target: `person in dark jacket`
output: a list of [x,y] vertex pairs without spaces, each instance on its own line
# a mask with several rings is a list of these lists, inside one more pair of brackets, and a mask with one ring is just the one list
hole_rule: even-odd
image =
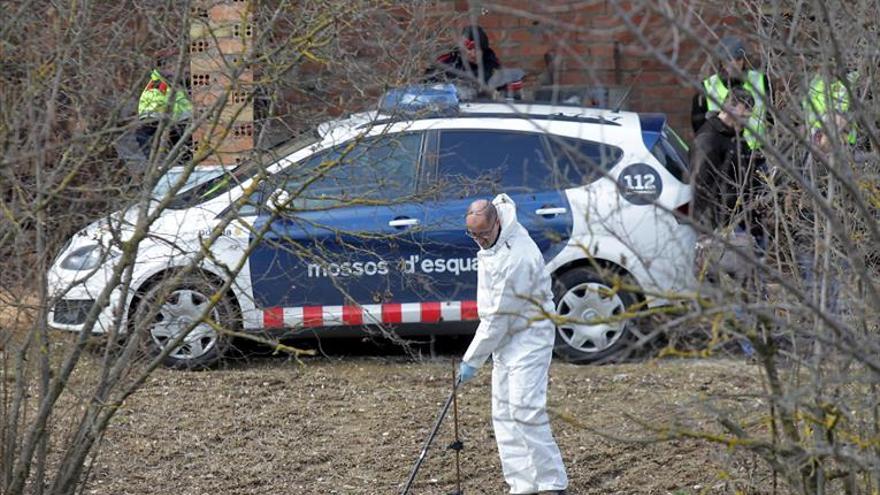
[[725,100],[729,90],[733,88],[742,88],[749,92],[754,102],[749,122],[743,136],[750,150],[758,150],[761,146],[761,137],[766,138],[767,126],[770,120],[767,111],[771,90],[769,80],[765,74],[750,68],[745,46],[739,38],[732,36],[726,36],[720,39],[716,52],[717,59],[723,64],[721,68],[702,82],[703,89],[693,97],[691,116],[693,132],[698,132],[705,122],[709,113],[719,111],[719,105]]
[[[719,236],[741,249],[763,248],[764,241],[760,221],[754,208],[754,198],[759,188],[754,156],[750,151],[744,133],[755,103],[751,93],[744,88],[734,87],[728,93],[718,113],[710,112],[706,121],[698,131],[691,149],[692,182],[696,197],[694,211],[699,222]],[[722,256],[710,271],[725,271],[737,278],[744,280],[752,270],[735,256],[729,257]],[[756,351],[748,338],[740,337],[737,342],[746,356],[752,357]],[[750,320],[740,305],[733,308],[736,320],[742,325],[750,325]]]
[[485,31],[478,25],[464,27],[458,47],[438,57],[435,62],[426,72],[426,81],[433,82],[462,80],[473,83],[478,82],[484,85],[488,82],[496,70],[501,67],[500,61],[490,46],[488,37]]
[[743,88],[733,88],[728,94],[722,109],[717,113],[710,113],[706,121],[698,131],[693,144],[690,158],[696,195],[695,214],[708,228],[717,229],[734,223],[738,226],[746,226],[742,221],[743,206],[748,204],[752,196],[756,175],[748,158],[748,148],[743,135],[743,130],[750,117],[754,101],[750,93]]

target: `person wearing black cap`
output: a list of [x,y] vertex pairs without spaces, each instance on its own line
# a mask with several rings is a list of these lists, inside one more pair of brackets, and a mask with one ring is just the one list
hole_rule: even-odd
[[717,60],[723,61],[724,65],[721,69],[703,81],[703,90],[694,97],[692,107],[692,126],[695,133],[704,125],[710,112],[718,112],[728,93],[732,88],[741,87],[750,93],[754,101],[751,117],[745,128],[743,136],[750,150],[755,151],[761,147],[761,139],[757,136],[766,137],[767,120],[766,107],[769,102],[770,88],[769,80],[763,73],[748,68],[748,58],[744,44],[738,37],[726,36],[720,39],[717,49]]
[[433,65],[427,69],[425,81],[432,82],[462,80],[472,83],[476,82],[482,85],[488,83],[493,74],[501,67],[500,61],[490,46],[488,37],[485,31],[479,25],[471,25],[464,28],[457,48],[450,51],[438,57]]

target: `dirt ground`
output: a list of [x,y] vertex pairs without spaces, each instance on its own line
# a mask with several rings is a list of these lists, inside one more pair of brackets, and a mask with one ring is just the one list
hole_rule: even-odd
[[[121,494],[390,494],[399,492],[450,388],[451,359],[462,349],[454,349],[437,358],[417,360],[381,352],[310,357],[301,364],[291,360],[259,356],[207,372],[160,371],[118,412],[96,456],[84,494]],[[712,396],[744,396],[761,390],[755,367],[739,359],[718,360],[650,360],[624,365],[578,366],[555,362],[551,369],[550,399],[553,429],[563,454],[571,481],[569,494],[666,494],[731,493],[749,484],[752,488],[770,485],[752,459],[700,441],[636,442],[645,435],[636,420],[657,424],[677,418],[699,428],[698,412]],[[506,494],[490,422],[490,371],[486,367],[459,395],[460,429],[465,446],[462,457],[462,489],[465,494]],[[452,421],[448,419],[420,471],[411,494],[449,494],[455,490],[455,455],[445,447],[453,440]],[[748,410],[748,399],[738,399]]]

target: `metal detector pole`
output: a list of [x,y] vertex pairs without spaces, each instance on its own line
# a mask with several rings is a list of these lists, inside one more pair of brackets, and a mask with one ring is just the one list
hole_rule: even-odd
[[453,388],[452,393],[453,401],[454,423],[454,440],[452,444],[450,444],[449,448],[454,449],[456,457],[455,461],[456,473],[456,491],[450,495],[463,495],[461,488],[460,456],[463,445],[459,437],[459,425],[457,403],[457,398],[456,387],[457,383],[456,376],[456,364],[453,358],[452,365],[452,378]]
[[423,447],[413,467],[407,482],[400,495],[407,495],[419,469],[426,457],[428,449],[436,436],[444,418],[448,411],[450,406],[455,399],[455,389],[457,384],[454,384],[452,392],[442,408],[435,422],[434,426]]

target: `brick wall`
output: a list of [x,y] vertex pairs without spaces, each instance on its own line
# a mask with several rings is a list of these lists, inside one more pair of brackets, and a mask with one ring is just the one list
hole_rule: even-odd
[[252,71],[241,64],[252,49],[253,26],[250,0],[197,0],[192,5],[190,32],[190,63],[193,100],[196,118],[205,118],[204,122],[194,133],[193,143],[196,157],[204,156],[203,165],[230,165],[245,159],[254,146],[254,126],[253,105],[251,97],[253,78]]
[[[484,4],[477,0],[433,0],[430,5],[431,18],[422,21],[437,27],[423,37],[438,42],[417,55],[411,79],[417,78],[438,53],[451,45],[451,40],[442,40],[447,32],[459,32],[470,17],[484,27],[503,65],[525,69],[527,98],[556,87],[564,94],[587,94],[586,105],[611,107],[622,101],[621,109],[668,114],[671,125],[685,137],[691,137],[690,120],[691,101],[696,89],[686,75],[697,81],[706,57],[695,42],[681,41],[662,17],[638,6],[652,3],[617,0],[508,0]],[[405,80],[382,77],[391,72],[382,66],[395,59],[369,45],[377,40],[393,44],[389,29],[370,24],[369,15],[352,22],[348,18],[330,46],[341,46],[349,58],[340,61],[337,54],[328,55],[335,65],[301,60],[290,73],[290,81],[281,80],[272,93],[278,96],[272,118],[281,122],[279,135],[313,125],[312,113],[320,122],[333,115],[373,107],[376,95],[389,86]],[[219,39],[218,46],[212,46],[201,31],[193,30],[193,80],[217,70],[196,48],[213,57],[233,55],[244,48],[245,35],[232,32],[234,25],[246,25],[248,0],[198,0],[204,11],[198,12]],[[727,12],[717,0],[681,0],[672,3],[683,12],[700,4],[701,22],[690,23],[723,35],[733,19],[724,17]],[[193,84],[196,107],[204,110],[229,83],[220,72],[209,87]],[[624,21],[622,14],[629,15],[647,39],[648,45],[664,56],[674,58],[684,74],[677,74],[646,49],[645,44]],[[253,146],[253,137],[237,133],[223,141],[229,157]],[[278,34],[296,23],[255,26]],[[246,71],[239,79],[245,92],[253,75]],[[346,70],[339,63],[343,61],[351,67],[365,67],[369,70]],[[407,47],[391,48],[393,55],[401,55]],[[253,111],[246,109],[241,118],[252,118]],[[362,73],[373,79],[353,80]],[[208,132],[203,130],[196,138],[204,139]]]
[[[649,39],[650,44],[666,56],[676,56],[677,64],[694,77],[698,77],[706,58],[695,43],[673,38],[672,31],[662,18],[642,10],[628,10],[627,2],[600,0],[589,1],[547,0],[540,2],[521,0],[507,0],[482,7],[476,1],[456,0],[449,5],[460,13],[467,13],[486,29],[494,49],[505,66],[523,68],[527,73],[526,87],[533,92],[553,81],[564,90],[583,90],[591,88],[608,88],[612,107],[624,93],[630,92],[622,109],[644,112],[660,112],[668,114],[672,127],[686,136],[691,136],[690,115],[691,101],[696,89],[646,50],[643,44],[626,24],[615,6],[622,6]],[[713,30],[724,31],[733,20],[719,16],[710,19]],[[555,57],[557,66],[548,69],[546,58],[550,53]],[[682,9],[697,2],[682,2],[678,5]],[[707,8],[702,14],[712,16],[713,10]]]

